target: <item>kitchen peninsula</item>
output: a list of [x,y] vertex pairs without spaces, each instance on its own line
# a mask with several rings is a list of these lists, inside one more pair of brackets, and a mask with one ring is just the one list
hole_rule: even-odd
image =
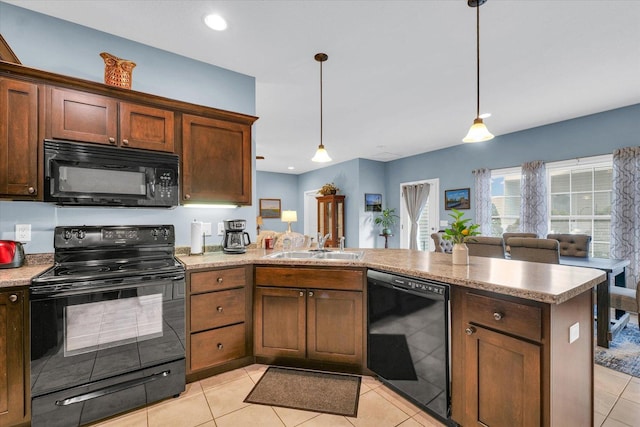
[[[360,348],[356,359],[334,363],[318,362],[335,370],[342,364],[350,370],[359,366],[366,374],[366,309],[367,293],[365,283],[366,269],[373,269],[451,284],[451,335],[452,419],[462,425],[475,425],[480,413],[494,425],[507,425],[505,419],[534,420],[533,425],[593,425],[593,335],[592,288],[606,279],[603,273],[597,270],[487,258],[471,257],[469,266],[452,265],[448,254],[392,249],[365,249],[363,260],[272,259],[263,257],[272,251],[256,249],[243,254],[231,255],[215,252],[194,256],[178,255],[187,272],[187,336],[188,378],[200,378],[253,362],[256,356],[258,308],[257,285],[271,291],[287,288],[296,292],[327,291],[359,297],[352,300],[355,314],[351,319],[361,328],[354,341]],[[9,289],[28,285],[34,269],[28,267],[10,272],[0,271],[0,287]],[[213,359],[199,356],[189,349],[189,340],[196,338],[213,346],[206,352],[214,354]],[[285,358],[302,366],[313,366],[312,349],[307,348],[305,359],[295,356]],[[193,311],[196,306],[211,307],[211,319],[220,313],[220,322],[200,317]],[[258,275],[259,269],[267,273],[282,273],[276,287],[268,284],[274,275]],[[347,277],[349,284],[340,283],[339,277]],[[226,304],[237,308],[226,311]],[[231,340],[228,346],[221,340]]]

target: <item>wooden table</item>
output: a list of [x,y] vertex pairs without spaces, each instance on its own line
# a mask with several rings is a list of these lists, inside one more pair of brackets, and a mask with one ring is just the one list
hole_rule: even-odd
[[381,234],[378,236],[384,237],[385,241],[385,249],[388,248],[388,239],[389,237],[393,237],[393,234]]
[[630,264],[629,260],[598,258],[585,258],[562,256],[560,258],[560,264],[564,265],[599,269],[606,273],[606,281],[597,286],[597,345],[602,347],[609,348],[609,343],[621,329],[625,326],[629,319],[629,314],[616,311],[616,320],[612,326],[610,315],[610,301],[609,286],[617,286],[626,287],[625,270],[626,266]]

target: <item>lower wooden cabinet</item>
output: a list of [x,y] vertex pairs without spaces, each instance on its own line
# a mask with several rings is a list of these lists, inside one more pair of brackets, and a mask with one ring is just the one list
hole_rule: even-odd
[[252,322],[251,309],[252,299],[251,270],[249,266],[223,269],[194,271],[188,274],[187,314],[187,380],[193,380],[205,377],[249,363],[252,359],[251,350],[251,332]]
[[[593,426],[593,306],[591,290],[560,304],[545,304],[497,294],[453,286],[451,296],[452,419],[463,426],[515,427],[520,426]],[[572,325],[579,330],[579,339],[569,343],[569,329]]]
[[[364,344],[363,290],[364,278],[363,271],[354,270],[265,267],[256,267],[256,283],[254,303],[254,352],[257,357],[263,356],[275,360],[283,358],[359,366],[363,366]],[[326,287],[349,289],[322,289],[321,282]]]
[[27,376],[28,368],[28,349],[25,337],[27,330],[25,326],[27,309],[26,291],[16,291],[0,292],[0,426],[10,426],[23,424],[28,422],[30,414],[29,387]]

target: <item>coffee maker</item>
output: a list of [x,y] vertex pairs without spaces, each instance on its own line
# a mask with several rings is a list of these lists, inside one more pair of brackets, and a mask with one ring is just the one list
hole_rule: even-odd
[[225,236],[224,234],[223,249],[223,253],[240,254],[246,252],[246,246],[251,243],[248,233],[244,231],[246,227],[246,220],[240,219],[234,219],[232,220],[224,220]]

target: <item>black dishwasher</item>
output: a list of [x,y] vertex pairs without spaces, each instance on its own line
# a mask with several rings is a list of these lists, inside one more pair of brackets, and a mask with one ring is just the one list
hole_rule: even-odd
[[373,270],[367,272],[368,292],[368,368],[379,376],[381,381],[429,413],[446,423],[450,423],[449,328],[449,285],[429,280],[412,278]]

